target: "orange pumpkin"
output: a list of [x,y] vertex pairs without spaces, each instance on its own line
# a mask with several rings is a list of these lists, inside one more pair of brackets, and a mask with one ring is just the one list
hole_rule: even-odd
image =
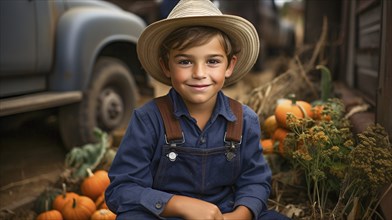
[[62,194],[56,196],[54,200],[52,205],[55,210],[61,211],[63,207],[68,201],[74,199],[72,198],[77,198],[79,195],[73,192],[67,192],[66,190],[66,186],[64,182],[63,185],[63,189]]
[[101,209],[96,211],[95,211],[91,217],[90,219],[93,220],[115,220],[116,218],[116,214],[115,214],[109,210],[107,209]]
[[275,115],[270,115],[272,116],[267,117],[262,126],[262,128],[268,135],[269,136],[271,137],[277,128],[278,126]]
[[261,141],[261,145],[263,150],[263,154],[270,154],[274,152],[274,145],[272,139],[264,139],[262,140]]
[[51,210],[43,212],[37,216],[36,220],[63,220],[63,217],[61,213],[59,212],[61,211],[55,210]]
[[286,137],[289,131],[286,129],[282,128],[278,128],[274,133],[273,137],[272,138],[273,141],[279,141],[278,152],[283,155],[284,153],[284,140]]
[[84,179],[81,185],[81,190],[82,194],[89,197],[94,200],[96,200],[106,189],[109,186],[110,182],[107,171],[103,170],[99,170],[93,173],[90,169],[86,169],[89,174],[89,176],[88,177]]
[[324,106],[322,105],[317,105],[312,108],[312,110],[313,116],[311,117],[315,120],[323,120],[330,121],[332,116],[328,115],[322,113],[324,108]]
[[276,106],[274,115],[279,126],[284,128],[288,128],[286,120],[287,118],[287,113],[292,113],[295,117],[300,118],[308,117],[312,117],[312,106],[308,102],[302,101],[298,101],[293,97],[291,97],[291,100],[285,100],[281,102]]
[[94,201],[88,197],[84,196],[79,196],[78,198],[74,198],[66,203],[63,207],[61,212],[65,220],[74,220],[89,219],[96,210],[96,207]]
[[108,209],[108,208],[105,201],[105,195],[103,192],[96,200],[95,202],[97,209]]

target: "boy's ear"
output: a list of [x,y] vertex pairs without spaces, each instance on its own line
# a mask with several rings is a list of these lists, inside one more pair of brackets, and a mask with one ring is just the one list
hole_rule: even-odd
[[237,62],[237,57],[235,56],[234,55],[231,59],[227,69],[226,68],[225,77],[227,78],[231,76],[233,72],[235,66]]
[[160,58],[159,61],[160,66],[164,74],[167,78],[170,78],[170,72],[167,68],[163,60]]

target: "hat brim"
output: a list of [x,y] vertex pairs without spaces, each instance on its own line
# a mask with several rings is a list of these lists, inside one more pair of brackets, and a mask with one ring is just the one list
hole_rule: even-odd
[[228,35],[233,40],[236,42],[241,50],[237,55],[237,63],[231,76],[225,80],[224,86],[230,85],[240,80],[243,76],[249,72],[255,63],[258,57],[260,46],[258,35],[256,30],[252,24],[242,17],[231,15],[219,15],[215,16],[207,16],[187,17],[175,18],[158,21],[148,26],[143,32],[138,41],[137,48],[138,57],[145,71],[150,74],[153,78],[162,83],[171,86],[171,81],[163,73],[159,63],[159,49],[164,39],[175,30],[181,27],[192,26],[209,26],[219,29]]

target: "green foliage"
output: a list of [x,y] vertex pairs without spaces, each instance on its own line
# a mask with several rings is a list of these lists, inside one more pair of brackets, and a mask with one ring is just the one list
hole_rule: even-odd
[[48,187],[40,194],[34,202],[33,207],[34,211],[39,214],[43,212],[51,210],[53,202],[57,195],[59,195],[63,192],[60,189],[51,187]]
[[87,168],[93,170],[97,167],[104,156],[109,147],[108,135],[104,132],[97,128],[95,130],[95,134],[100,142],[93,144],[87,144],[81,147],[77,147],[72,149],[66,156],[65,160],[65,164],[66,168],[71,169],[73,178],[80,179],[87,177]]

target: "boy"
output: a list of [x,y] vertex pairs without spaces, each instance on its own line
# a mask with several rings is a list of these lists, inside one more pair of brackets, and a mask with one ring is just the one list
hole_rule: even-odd
[[208,0],[181,0],[166,19],[156,22],[147,27],[139,39],[138,48],[139,59],[147,72],[158,81],[172,87],[167,96],[149,102],[135,111],[109,172],[111,183],[106,192],[106,201],[109,208],[116,213],[118,219],[152,219],[169,218],[196,219],[284,219],[284,216],[267,210],[267,201],[270,191],[271,172],[262,155],[260,144],[260,131],[258,117],[250,108],[228,98],[221,92],[222,88],[237,81],[251,69],[257,58],[259,47],[258,36],[253,26],[246,20],[236,16],[224,15]]

